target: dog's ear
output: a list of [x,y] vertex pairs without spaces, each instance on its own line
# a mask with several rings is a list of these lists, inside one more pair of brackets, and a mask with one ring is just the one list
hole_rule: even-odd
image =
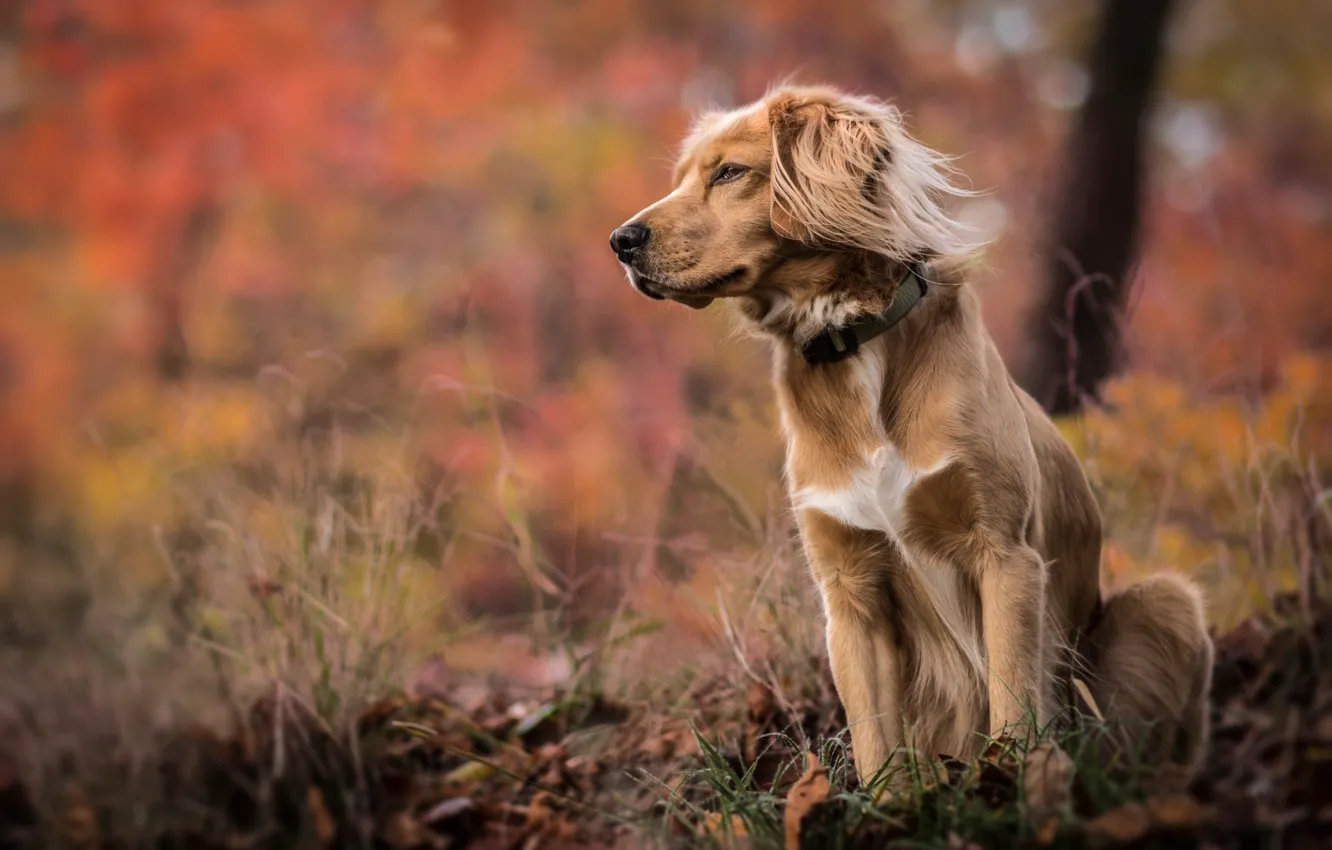
[[892,156],[890,130],[901,122],[899,112],[886,104],[871,114],[841,102],[834,95],[818,92],[779,94],[768,106],[773,148],[771,215],[774,228],[782,235],[802,242],[832,247],[852,247],[862,242],[856,236],[881,201],[881,191]]
[[908,135],[899,109],[877,100],[846,96],[829,89],[799,89],[776,92],[767,105],[773,145],[771,173],[771,221],[778,234],[818,247],[859,249],[899,261],[967,253],[979,244],[973,232],[947,213],[942,202],[947,197],[966,197],[975,193],[951,185],[949,160]]

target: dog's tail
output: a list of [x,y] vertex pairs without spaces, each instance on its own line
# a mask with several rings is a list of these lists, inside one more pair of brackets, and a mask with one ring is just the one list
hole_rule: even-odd
[[1177,574],[1160,574],[1099,601],[1088,632],[1085,653],[1089,689],[1101,713],[1115,724],[1109,745],[1134,762],[1156,765],[1174,764],[1193,774],[1205,754],[1209,723],[1209,696],[1213,663],[1213,645],[1207,632],[1202,594],[1195,583]]

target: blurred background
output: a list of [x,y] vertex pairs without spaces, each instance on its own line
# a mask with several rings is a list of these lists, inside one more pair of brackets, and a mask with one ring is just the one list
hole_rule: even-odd
[[[1048,403],[1085,462],[1107,517],[1107,582],[1173,566],[1206,582],[1218,622],[1229,621],[1285,588],[1308,588],[1329,544],[1327,470],[1332,458],[1332,12],[1326,4],[1291,0],[1178,0],[1170,2],[841,0],[497,0],[12,0],[0,6],[0,639],[6,698],[86,702],[124,691],[169,720],[181,703],[234,695],[239,682],[280,677],[335,712],[353,681],[369,695],[440,652],[449,666],[546,682],[576,674],[593,646],[634,645],[659,668],[714,650],[729,604],[748,606],[776,562],[791,594],[806,594],[780,486],[781,454],[763,345],[735,336],[723,309],[697,313],[635,295],[606,245],[609,230],[667,191],[673,150],[698,109],[743,104],[790,75],[896,100],[919,138],[952,156],[980,195],[957,213],[994,239],[978,285],[991,331],[1015,372]],[[1090,326],[1078,311],[1082,271],[1108,277]],[[1092,369],[1070,366],[1070,339]],[[797,616],[793,600],[764,616]]]

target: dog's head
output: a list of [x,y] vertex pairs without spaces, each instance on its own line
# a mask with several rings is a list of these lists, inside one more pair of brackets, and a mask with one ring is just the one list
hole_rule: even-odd
[[626,269],[632,284],[647,296],[703,307],[716,298],[765,292],[797,299],[822,285],[830,276],[829,261],[867,263],[873,267],[965,252],[969,247],[962,228],[940,205],[943,196],[963,193],[949,184],[946,159],[908,136],[897,108],[876,100],[851,96],[827,87],[782,87],[757,102],[731,112],[704,114],[686,140],[675,168],[672,193],[638,213],[611,234],[611,246]]

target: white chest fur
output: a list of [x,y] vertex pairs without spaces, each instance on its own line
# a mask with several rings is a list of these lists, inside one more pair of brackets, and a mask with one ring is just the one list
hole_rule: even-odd
[[837,488],[797,487],[792,494],[795,508],[817,510],[851,527],[882,532],[899,541],[904,524],[907,495],[918,480],[943,469],[951,459],[946,458],[930,467],[915,467],[902,457],[894,446],[885,442],[854,469],[847,484]]
[[[811,486],[793,478],[791,496],[794,508],[817,510],[851,527],[882,532],[899,542],[902,533],[908,494],[917,481],[946,467],[952,458],[944,457],[928,467],[917,466],[908,461],[889,440],[879,418],[879,403],[884,375],[883,355],[872,342],[854,361],[855,376],[863,403],[861,410],[848,415],[863,417],[860,427],[868,423],[870,432],[876,435],[878,445],[854,466],[848,478],[834,487]],[[788,428],[788,452],[797,453],[800,436]]]

